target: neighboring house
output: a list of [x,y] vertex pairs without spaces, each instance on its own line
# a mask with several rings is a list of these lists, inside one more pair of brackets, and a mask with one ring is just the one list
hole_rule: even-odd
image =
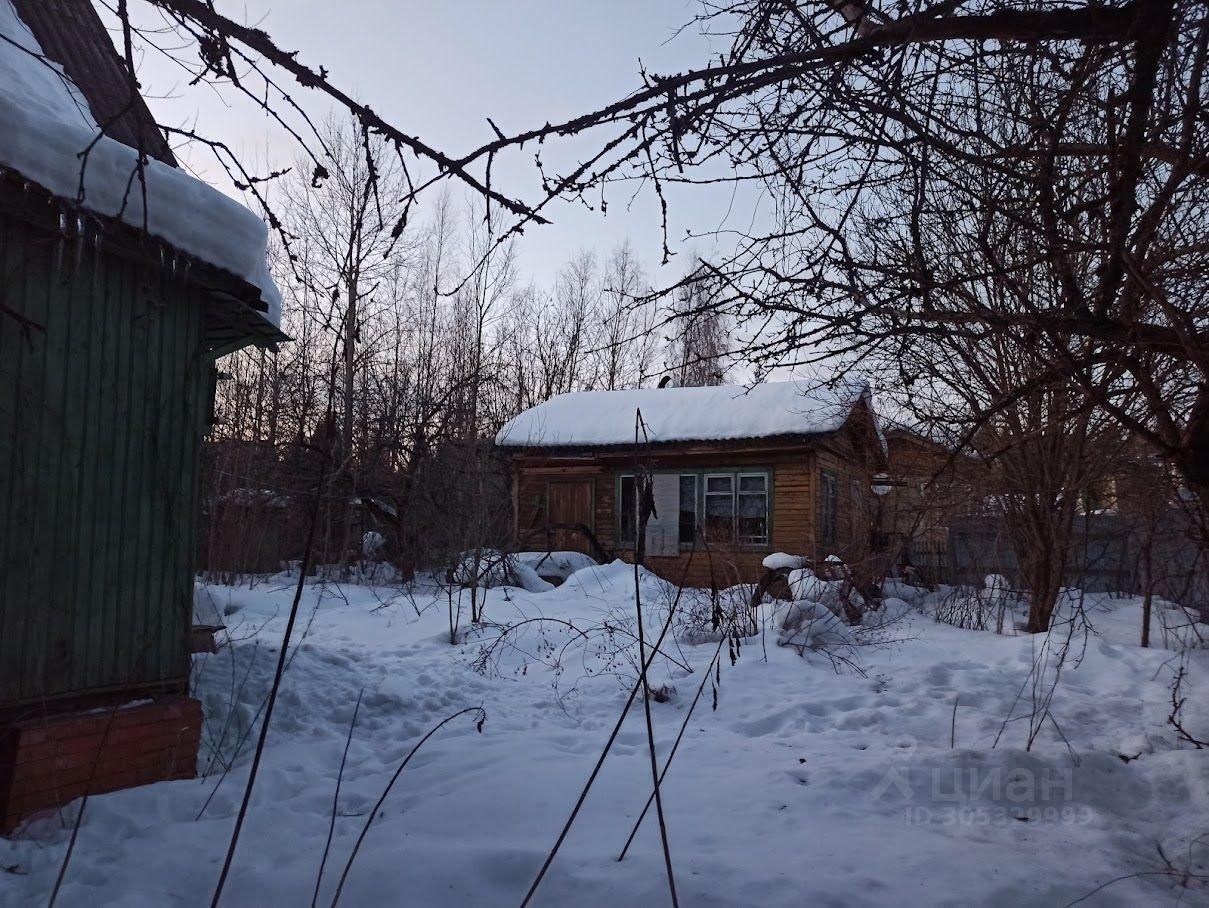
[[832,554],[851,559],[867,547],[871,475],[886,462],[867,384],[847,382],[833,390],[780,381],[747,388],[726,386],[579,392],[560,395],[517,416],[499,432],[496,443],[510,455],[514,471],[513,495],[517,545],[523,549],[577,550],[603,557],[633,558],[637,533],[638,473],[650,469],[656,513],[646,529],[646,564],[665,579],[697,586],[722,586],[759,579],[763,557],[781,551],[821,560]]
[[[178,169],[89,0],[0,0],[0,833],[24,816],[89,794],[195,773],[202,710],[188,695],[199,450],[213,407],[215,357],[247,345],[279,342],[280,295],[267,274],[265,223],[233,200]],[[149,157],[140,169],[138,147]]]
[[889,462],[889,491],[879,503],[879,518],[887,549],[893,556],[895,566],[917,581],[932,585],[948,579],[949,565],[950,526],[956,521],[982,514],[990,470],[981,460],[917,431],[897,426],[885,428]]

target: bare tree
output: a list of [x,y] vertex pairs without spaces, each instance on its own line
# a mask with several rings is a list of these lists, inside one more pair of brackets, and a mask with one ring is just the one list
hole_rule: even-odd
[[590,352],[593,362],[592,371],[595,387],[611,390],[649,385],[655,370],[658,339],[656,329],[658,315],[647,278],[630,244],[626,242],[615,248],[605,264],[596,308],[592,318],[596,329],[592,340],[593,348]]
[[[1173,463],[1199,504],[1203,535],[1209,490],[1209,339],[1205,332],[1205,179],[1209,176],[1204,75],[1209,54],[1209,15],[1194,0],[1143,0],[1056,8],[988,0],[956,4],[906,4],[883,12],[864,2],[810,3],[740,0],[706,6],[697,25],[732,38],[730,50],[714,63],[674,75],[646,75],[644,84],[625,98],[580,116],[493,140],[460,160],[466,166],[532,140],[599,133],[598,152],[549,185],[551,193],[575,197],[626,177],[650,181],[666,205],[664,183],[750,184],[771,198],[774,223],[738,237],[733,254],[709,264],[722,289],[710,307],[762,326],[750,355],[762,366],[827,361],[838,368],[859,364],[871,349],[938,332],[992,331],[1025,349],[1042,350],[1051,368],[1032,380],[1074,381],[1085,404],[1102,410]],[[988,274],[1023,282],[1038,261],[1054,266],[1059,289],[1006,312],[972,293]],[[931,237],[947,221],[979,254],[956,267]]]
[[727,332],[723,314],[715,303],[720,287],[719,281],[703,263],[696,267],[677,288],[671,314],[668,321],[674,332],[669,352],[668,370],[678,386],[709,386],[722,384],[726,373],[724,360],[729,351]]

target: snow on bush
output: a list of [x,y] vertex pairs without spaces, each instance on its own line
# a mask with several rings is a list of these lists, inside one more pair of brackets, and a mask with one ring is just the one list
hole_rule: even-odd
[[508,554],[492,549],[484,549],[478,552],[466,552],[458,556],[458,562],[449,572],[450,581],[461,585],[488,588],[503,586],[518,586],[529,592],[540,593],[555,589],[553,585],[542,579],[532,567]]
[[854,628],[843,621],[831,610],[818,602],[806,601],[793,601],[778,611],[780,633],[777,641],[779,645],[793,647],[802,652],[806,650],[816,651],[828,646],[838,646],[852,643]]
[[[559,589],[569,593],[573,591],[592,596],[607,596],[611,598],[620,595],[633,606],[635,566],[619,558],[606,565],[593,565],[573,572]],[[643,601],[647,603],[666,600],[674,585],[662,579],[644,567],[638,567],[639,588]]]
[[935,604],[934,617],[939,622],[970,630],[993,630],[997,633],[1014,632],[1017,621],[1023,619],[1027,611],[1024,598],[1012,590],[1005,577],[998,574],[987,574],[984,579],[983,589],[975,590],[965,587],[948,588]]
[[838,615],[845,615],[844,606],[845,600],[858,610],[864,609],[865,599],[847,580],[839,579],[833,580],[821,579],[810,568],[802,568],[791,572],[788,577],[792,598],[796,601],[806,601],[819,603]]
[[367,558],[374,558],[378,556],[385,544],[385,539],[383,535],[376,531],[370,530],[363,535],[362,544],[362,553]]
[[900,578],[888,578],[882,584],[882,592],[887,599],[894,598],[906,601],[917,608],[924,603],[929,593],[927,589],[910,584]]
[[768,555],[762,560],[762,566],[767,570],[789,570],[802,569],[806,567],[807,561],[804,557],[791,555],[779,552]]
[[507,561],[507,573],[514,584],[524,588],[527,592],[537,593],[546,592],[556,588],[553,584],[545,580],[529,565],[510,558]]

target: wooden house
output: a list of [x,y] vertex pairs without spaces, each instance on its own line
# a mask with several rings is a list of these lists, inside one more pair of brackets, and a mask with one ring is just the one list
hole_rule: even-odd
[[210,421],[217,357],[249,344],[269,345],[284,338],[276,324],[281,299],[267,274],[265,223],[241,205],[179,169],[89,0],[0,0],[0,511],[0,833],[30,813],[94,793],[195,773],[202,710],[188,695],[199,448]]
[[723,586],[759,578],[765,556],[782,551],[820,561],[832,555],[851,560],[868,545],[872,473],[884,468],[885,455],[867,384],[844,381],[832,390],[779,381],[748,388],[727,386],[580,392],[560,395],[515,417],[497,435],[497,444],[509,454],[513,467],[514,526],[519,549],[581,550],[599,558],[634,558],[637,528],[637,474],[650,470],[656,515],[646,525],[646,565],[666,579],[695,586]]

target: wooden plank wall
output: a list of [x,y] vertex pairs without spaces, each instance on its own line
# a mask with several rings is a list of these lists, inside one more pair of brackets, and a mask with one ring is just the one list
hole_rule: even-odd
[[[804,447],[770,452],[750,452],[738,445],[728,450],[714,450],[700,453],[657,456],[649,462],[654,469],[763,468],[772,469],[772,530],[768,546],[735,546],[682,552],[677,556],[647,558],[648,567],[665,579],[694,586],[729,586],[739,582],[755,582],[763,572],[761,562],[768,553],[779,551],[801,554],[812,554],[817,530],[817,508],[815,500],[817,477],[814,451]],[[524,466],[517,469],[518,537],[540,529],[544,521],[543,498],[547,481],[580,476],[596,476],[595,531],[602,544],[617,551],[618,547],[615,501],[617,475],[634,470],[626,458],[603,456],[590,466],[563,469],[552,464]],[[616,553],[625,560],[632,560],[633,551],[621,550]]]
[[0,706],[143,685],[181,686],[187,677],[199,443],[205,430],[209,360],[202,354],[202,293],[158,269],[109,255],[90,238],[64,238],[36,230],[12,215],[0,214],[0,293],[9,313],[0,313]]

